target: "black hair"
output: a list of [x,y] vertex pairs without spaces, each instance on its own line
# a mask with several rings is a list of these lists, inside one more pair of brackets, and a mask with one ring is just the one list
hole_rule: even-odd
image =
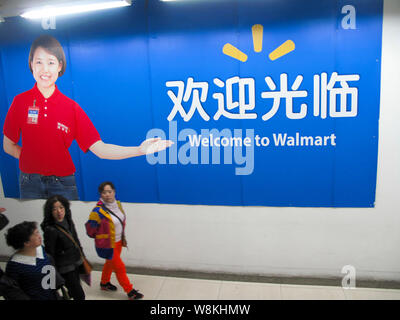
[[109,185],[115,192],[115,187],[113,183],[109,181],[107,181],[102,183],[101,183],[98,188],[98,192],[101,194],[104,190],[105,186]]
[[55,195],[47,199],[46,203],[44,205],[44,216],[43,221],[40,226],[41,226],[42,230],[45,231],[46,227],[55,224],[55,221],[52,213],[53,211],[53,207],[56,202],[60,202],[63,206],[65,209],[65,215],[64,219],[66,219],[70,227],[72,228],[73,224],[71,211],[70,208],[70,204],[69,200],[64,197],[60,195]]
[[24,248],[24,244],[30,240],[30,238],[34,232],[37,228],[37,223],[35,222],[31,222],[25,221],[23,222],[18,224],[8,229],[6,234],[5,236],[7,245],[12,247],[16,250],[20,250],[20,249]]

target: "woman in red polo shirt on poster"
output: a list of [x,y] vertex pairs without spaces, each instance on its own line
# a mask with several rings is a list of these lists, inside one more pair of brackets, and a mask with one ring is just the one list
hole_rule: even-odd
[[[139,147],[126,147],[104,143],[101,139],[99,134],[89,118],[77,103],[60,92],[54,82],[65,72],[66,64],[65,54],[58,40],[48,35],[41,35],[32,44],[29,56],[29,67],[36,82],[33,88],[16,96],[8,110],[3,129],[4,138],[3,143],[4,151],[19,160],[20,174],[19,182],[21,199],[27,198],[34,199],[47,198],[53,195],[61,195],[70,200],[79,200],[74,174],[75,168],[68,150],[75,138],[80,148],[85,152],[89,150],[101,159],[124,159],[161,151],[170,146],[173,142],[168,140],[154,139],[145,140]],[[22,146],[17,145],[22,135]]]

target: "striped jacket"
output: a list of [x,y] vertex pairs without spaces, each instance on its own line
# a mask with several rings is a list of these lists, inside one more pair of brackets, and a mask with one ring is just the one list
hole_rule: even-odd
[[[112,259],[115,246],[115,227],[111,216],[104,208],[104,203],[100,200],[90,214],[89,219],[85,224],[86,230],[88,236],[95,239],[95,245],[96,251],[99,257],[107,259]],[[125,216],[121,203],[117,200],[118,207]],[[126,219],[124,219],[124,223],[123,228],[125,228],[125,223]]]

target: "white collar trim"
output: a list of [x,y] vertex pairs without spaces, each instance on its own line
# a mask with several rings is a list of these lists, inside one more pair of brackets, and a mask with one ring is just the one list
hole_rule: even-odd
[[20,254],[15,254],[11,259],[11,261],[18,263],[29,265],[36,266],[36,260],[37,258],[42,259],[44,259],[43,248],[44,247],[40,246],[36,248],[36,257],[28,256]]

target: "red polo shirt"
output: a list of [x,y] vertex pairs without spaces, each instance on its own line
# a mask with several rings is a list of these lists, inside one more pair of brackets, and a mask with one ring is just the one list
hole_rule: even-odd
[[61,176],[72,175],[76,170],[68,150],[74,138],[83,152],[87,152],[90,146],[101,139],[99,134],[89,118],[77,103],[60,92],[57,87],[50,98],[45,99],[35,84],[32,89],[18,95],[14,99],[6,117],[3,129],[4,135],[17,144],[22,134],[22,146],[19,165],[21,171],[27,173],[35,173],[48,176],[52,175]]

